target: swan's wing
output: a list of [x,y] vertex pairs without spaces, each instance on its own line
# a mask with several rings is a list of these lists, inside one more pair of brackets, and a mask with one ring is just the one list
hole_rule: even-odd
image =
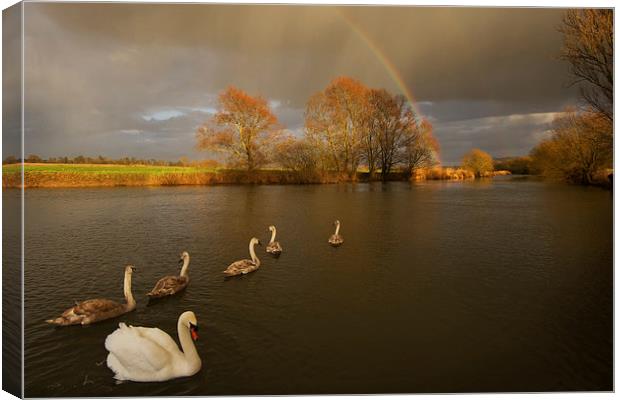
[[136,328],[120,323],[118,329],[111,334],[106,338],[105,345],[106,349],[113,354],[122,366],[129,371],[135,371],[156,372],[170,365],[173,354],[170,342],[174,345],[174,351],[179,351],[170,336],[164,332],[156,328]]
[[92,299],[77,304],[73,307],[67,310],[63,313],[63,317],[66,314],[73,314],[83,316],[92,314],[97,313],[104,313],[115,310],[123,306],[119,303],[111,300],[103,299]]
[[277,242],[269,243],[266,248],[268,252],[281,252],[282,250],[281,246],[280,246],[279,242],[275,241]]
[[172,338],[172,337],[162,330],[158,328],[132,327],[130,328],[137,330],[140,335],[145,338],[153,341],[157,343],[167,351],[170,353],[179,352],[179,348],[176,342]]
[[236,275],[245,273],[254,268],[256,264],[248,259],[243,259],[245,260],[240,260],[233,263],[229,265],[227,269],[223,272],[227,275]]
[[329,238],[328,242],[334,244],[339,244],[343,242],[343,239],[341,235],[338,235],[334,234]]
[[181,286],[185,284],[187,280],[185,277],[175,276],[167,276],[160,279],[156,284],[149,294],[166,293],[172,293]]
[[57,318],[46,320],[46,322],[59,325],[68,325],[89,323],[121,314],[125,311],[125,306],[117,302],[105,299],[93,299],[78,303],[74,306],[67,309]]

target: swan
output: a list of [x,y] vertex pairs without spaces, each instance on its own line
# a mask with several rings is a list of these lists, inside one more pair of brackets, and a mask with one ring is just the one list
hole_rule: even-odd
[[48,323],[62,326],[82,324],[80,325],[86,325],[103,320],[116,317],[134,310],[137,307],[131,291],[131,278],[135,267],[131,265],[126,265],[124,275],[124,293],[127,304],[122,304],[111,300],[103,299],[95,299],[83,301],[64,311],[60,317],[53,319],[46,320]]
[[185,250],[180,256],[179,265],[182,265],[179,276],[166,276],[160,279],[153,288],[147,295],[151,298],[159,298],[175,294],[186,288],[189,282],[188,269],[190,258],[188,253]]
[[180,315],[177,325],[178,335],[182,351],[178,347],[175,341],[165,332],[157,328],[135,327],[120,322],[119,327],[105,339],[105,347],[109,352],[106,362],[108,367],[115,373],[114,378],[118,380],[141,382],[157,382],[194,375],[201,369],[201,360],[197,352],[194,342],[198,337],[198,328],[196,316],[192,311],[186,311]]
[[228,267],[223,273],[228,276],[243,275],[254,271],[258,269],[260,265],[260,261],[256,255],[254,249],[255,244],[262,245],[258,238],[252,238],[249,244],[249,251],[251,256],[251,260],[247,259],[240,260],[233,263],[228,266]]
[[272,225],[268,228],[272,233],[271,238],[267,246],[266,247],[266,252],[276,256],[279,256],[282,252],[282,248],[279,242],[275,241],[276,235],[276,227]]
[[340,226],[340,222],[341,221],[337,220],[333,223],[336,227],[335,233],[329,238],[328,243],[333,246],[335,247],[339,246],[344,242],[343,237],[339,234]]

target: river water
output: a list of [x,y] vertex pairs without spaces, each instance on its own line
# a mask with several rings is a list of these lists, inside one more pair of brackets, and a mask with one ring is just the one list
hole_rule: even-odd
[[[612,390],[613,205],[610,191],[511,178],[490,181],[323,185],[54,189],[34,189],[26,191],[25,352],[25,394],[30,397],[61,396],[284,394],[598,390]],[[163,383],[116,383],[105,363],[104,339],[121,322],[164,329],[176,340],[176,319],[185,309],[195,311],[201,329],[197,347],[204,366],[197,375]],[[77,301],[100,297],[121,300],[123,267],[129,263],[136,265],[132,288],[139,307],[132,313],[87,327],[56,328],[43,323]],[[268,226],[275,223],[284,253],[276,260],[259,248],[260,270],[246,276],[226,280],[221,272],[233,261],[247,257],[248,241],[253,235],[268,243]],[[161,276],[175,273],[179,252],[189,251],[191,284],[183,294],[148,305],[145,294]],[[335,249],[326,244],[336,218],[342,222],[343,246]],[[14,200],[20,192],[4,190],[4,202]]]

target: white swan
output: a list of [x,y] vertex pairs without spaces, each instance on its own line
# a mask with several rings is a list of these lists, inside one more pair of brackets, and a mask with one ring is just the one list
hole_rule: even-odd
[[157,328],[134,327],[120,323],[119,328],[107,337],[105,341],[105,347],[109,352],[107,359],[107,365],[115,374],[114,378],[118,380],[126,380],[140,382],[147,382],[164,381],[180,377],[192,376],[200,370],[202,363],[195,347],[194,341],[198,338],[197,332],[198,328],[195,314],[189,310],[179,316],[177,327],[182,351],[178,347],[175,341],[165,332]]
[[339,234],[340,226],[340,221],[336,220],[334,223],[336,227],[335,233],[329,238],[328,243],[331,245],[335,247],[339,246],[344,242],[343,237]]
[[279,256],[282,252],[282,248],[279,242],[275,241],[276,235],[276,227],[272,225],[268,228],[272,233],[272,235],[270,240],[267,246],[266,247],[266,252],[276,256]]
[[165,276],[159,280],[151,291],[146,294],[151,298],[159,298],[176,294],[186,288],[189,282],[188,268],[190,260],[188,252],[184,251],[180,256],[179,264],[182,266],[179,276]]
[[260,241],[256,238],[252,238],[249,245],[249,251],[251,256],[251,260],[247,259],[240,260],[233,263],[228,266],[228,267],[223,273],[228,276],[243,275],[254,271],[258,269],[260,265],[260,261],[255,253],[254,247],[256,244],[261,245]]
[[86,325],[103,320],[113,318],[131,311],[137,307],[131,291],[131,278],[135,267],[129,265],[125,267],[124,278],[124,295],[126,300],[126,304],[119,303],[108,299],[92,299],[77,303],[72,307],[64,311],[61,316],[54,319],[45,320],[49,323],[62,326],[82,324],[80,325]]

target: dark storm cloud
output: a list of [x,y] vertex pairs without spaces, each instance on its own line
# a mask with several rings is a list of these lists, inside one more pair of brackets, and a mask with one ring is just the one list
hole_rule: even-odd
[[473,148],[480,148],[496,157],[503,157],[527,154],[533,146],[548,135],[551,123],[558,113],[543,113],[518,114],[490,117],[477,118],[447,122],[440,124],[435,131],[437,137],[443,148],[449,148],[449,152],[443,151],[442,162],[449,164],[458,164],[462,155]]
[[[193,132],[215,107],[217,93],[231,84],[270,100],[283,124],[296,131],[303,125],[303,107],[308,97],[339,75],[351,75],[370,86],[399,91],[383,63],[345,20],[352,21],[375,43],[397,69],[425,112],[431,117],[442,145],[444,160],[456,161],[469,144],[492,149],[499,153],[524,150],[531,142],[523,137],[542,127],[528,122],[527,115],[560,111],[564,105],[574,102],[575,91],[567,88],[567,66],[555,59],[562,40],[556,29],[563,10],[390,7],[348,7],[127,4],[91,4],[26,3],[26,152],[49,156],[81,153],[162,158],[200,157],[193,147]],[[520,125],[495,126],[495,136],[469,134],[470,141],[455,139],[466,134],[458,127],[485,122],[484,117],[523,115]]]
[[3,60],[2,64],[3,75],[2,84],[3,102],[2,100],[3,132],[2,138],[3,146],[3,157],[10,154],[17,156],[21,155],[21,47],[21,5],[15,5],[3,11],[3,27],[2,31],[3,39]]

